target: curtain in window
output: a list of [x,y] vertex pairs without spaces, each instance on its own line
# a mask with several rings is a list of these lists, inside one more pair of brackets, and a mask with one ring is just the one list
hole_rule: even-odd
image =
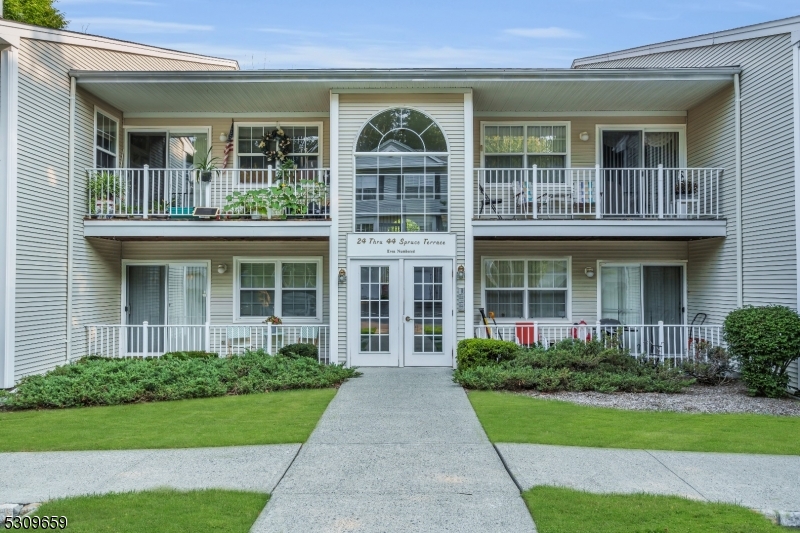
[[641,267],[637,266],[601,266],[601,318],[615,319],[624,324],[640,324],[642,320],[641,297]]
[[645,152],[645,168],[656,168],[660,163],[666,168],[680,168],[679,151],[679,136],[678,132],[645,132],[644,136]]

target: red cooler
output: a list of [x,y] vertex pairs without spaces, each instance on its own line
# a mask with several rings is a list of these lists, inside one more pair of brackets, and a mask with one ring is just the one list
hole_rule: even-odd
[[536,343],[535,332],[534,323],[519,322],[515,324],[516,328],[516,336],[518,341],[520,345],[530,346]]

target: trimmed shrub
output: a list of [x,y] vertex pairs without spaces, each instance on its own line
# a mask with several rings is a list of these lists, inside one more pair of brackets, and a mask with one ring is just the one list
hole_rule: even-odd
[[283,347],[278,350],[278,354],[291,358],[308,358],[318,361],[318,347],[313,344],[307,343],[296,343],[294,344],[290,344]]
[[782,306],[767,306],[765,307],[747,307],[733,311],[726,318],[723,325],[724,337],[731,355],[738,364],[741,377],[748,389],[749,394],[757,396],[782,397],[787,391],[789,377],[787,371],[790,364],[800,356],[800,316],[792,309]]
[[210,352],[202,351],[178,351],[174,352],[169,352],[162,355],[161,358],[173,359],[214,358],[218,358],[219,354]]
[[463,340],[458,343],[457,354],[457,365],[459,369],[465,369],[513,360],[519,353],[520,349],[514,342],[491,339],[476,339],[472,338]]
[[684,362],[681,366],[682,370],[689,376],[693,378],[699,383],[706,385],[720,385],[726,381],[731,370],[730,357],[726,349],[718,346],[713,346],[706,341],[702,341],[697,344],[695,355],[688,361]]

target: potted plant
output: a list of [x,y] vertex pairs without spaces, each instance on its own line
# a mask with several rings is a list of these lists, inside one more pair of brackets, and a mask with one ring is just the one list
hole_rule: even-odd
[[206,154],[200,157],[195,163],[196,178],[203,182],[207,183],[211,181],[213,176],[213,172],[217,170],[216,164],[220,159],[217,157],[211,157],[212,150],[209,148]]
[[693,195],[697,193],[698,189],[698,184],[696,180],[691,179],[687,179],[685,175],[681,174],[680,178],[675,184],[675,193],[681,197],[685,197],[688,195]]
[[282,320],[279,316],[271,315],[264,320],[264,323],[272,325],[280,325],[282,324]]
[[269,210],[274,202],[272,196],[272,191],[269,189],[256,189],[245,192],[235,191],[230,195],[225,196],[228,203],[224,206],[224,211],[235,214],[249,215],[253,220],[259,220],[263,216],[267,216]]
[[299,218],[305,215],[308,207],[302,198],[298,196],[297,191],[295,187],[282,183],[272,188],[272,200],[271,207],[277,215],[277,218],[285,219],[288,217],[295,218]]
[[115,215],[117,205],[120,204],[123,198],[123,187],[118,175],[111,171],[97,171],[87,172],[87,189],[89,200],[89,207],[91,214],[99,218],[104,217],[110,217]]

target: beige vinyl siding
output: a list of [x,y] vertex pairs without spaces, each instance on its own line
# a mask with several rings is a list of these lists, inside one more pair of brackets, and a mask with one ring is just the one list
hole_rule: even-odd
[[[67,296],[68,174],[70,70],[218,70],[226,67],[27,39],[22,38],[19,50],[18,201],[15,357],[15,378],[44,371],[64,362],[66,354],[67,326],[66,300]],[[84,240],[82,226],[85,204],[84,188],[85,184],[84,168],[93,164],[93,101],[85,94],[79,93],[76,101],[74,199],[74,249],[73,348],[83,347],[83,325],[88,322],[104,322],[112,317],[118,322],[118,291],[109,292],[110,287],[119,286],[119,243]],[[107,112],[115,113],[112,108],[104,106]]]
[[[687,243],[669,241],[653,242],[583,241],[579,242],[539,241],[476,240],[475,245],[473,270],[474,274],[474,296],[475,308],[473,316],[473,324],[479,324],[481,319],[477,309],[483,306],[481,290],[482,262],[483,258],[513,257],[571,257],[571,297],[572,313],[571,324],[583,320],[590,324],[597,323],[597,262],[633,262],[683,261],[688,259]],[[584,272],[585,267],[595,268],[595,276],[589,279]],[[689,301],[693,297],[690,292]]]
[[[448,232],[457,234],[457,247],[456,264],[463,264],[465,256],[465,246],[464,187],[466,182],[464,172],[464,94],[429,94],[340,94],[339,151],[339,268],[347,268],[346,235],[354,229],[354,150],[357,137],[362,127],[372,116],[385,109],[396,107],[411,107],[426,113],[438,123],[447,138],[449,153],[450,214],[448,220]],[[356,291],[356,276],[351,273],[347,284],[339,285],[339,317],[347,317],[347,286]],[[348,345],[346,320],[339,319],[339,362],[346,361]],[[458,339],[464,338],[465,329],[464,313],[456,313],[456,333]]]
[[[474,154],[474,165],[476,169],[482,166],[482,138],[481,123],[523,123],[527,124],[536,122],[557,123],[570,123],[570,165],[575,168],[594,167],[597,161],[596,154],[596,125],[686,125],[686,116],[671,116],[667,117],[659,116],[648,117],[638,116],[588,117],[574,116],[553,118],[532,117],[528,118],[522,117],[476,117],[473,124]],[[588,132],[590,137],[588,141],[581,141],[579,137],[581,132]]]
[[[727,43],[582,65],[581,68],[678,68],[741,65],[742,191],[743,304],[748,305],[780,304],[795,307],[797,303],[796,284],[797,271],[795,242],[794,187],[792,62],[791,39],[789,33]],[[728,249],[736,246],[732,239],[727,239],[724,252],[718,252],[726,262],[731,256]],[[734,180],[735,167],[726,170],[727,179]],[[689,124],[694,119],[690,113]]]
[[[211,128],[211,139],[212,157],[220,157],[219,168],[222,164],[223,152],[226,142],[219,139],[221,133],[229,134],[232,119],[214,117],[211,118],[124,118],[124,126],[149,128],[158,129],[194,127],[203,128]],[[260,124],[274,124],[279,123],[286,128],[296,124],[309,124],[321,123],[322,148],[320,166],[324,168],[329,168],[330,162],[329,138],[330,134],[330,121],[328,117],[304,118],[300,119],[292,117],[279,118],[250,118],[237,116],[235,122],[240,125],[247,123]],[[236,164],[234,152],[229,160],[228,168],[234,168]]]
[[[122,243],[122,259],[129,260],[182,261],[211,261],[211,288],[210,319],[212,324],[231,324],[234,319],[233,301],[236,272],[234,268],[233,257],[243,256],[265,258],[297,257],[322,258],[323,296],[323,323],[329,323],[329,288],[328,245],[327,241],[273,241],[265,242],[193,241],[189,242],[171,241],[134,241]],[[219,274],[216,267],[220,264],[225,264],[228,268],[224,274]],[[112,323],[119,323],[120,310],[118,307],[116,320]],[[122,288],[120,284],[116,289],[120,295]]]

